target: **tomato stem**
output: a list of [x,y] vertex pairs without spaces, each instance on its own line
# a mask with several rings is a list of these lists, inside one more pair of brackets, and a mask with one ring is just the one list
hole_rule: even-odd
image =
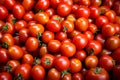
[[36,57],[34,59],[33,65],[39,65],[40,63],[40,59]]
[[63,78],[65,74],[69,73],[66,71],[68,70],[63,70],[61,73],[61,77]]
[[17,80],[24,80],[24,79],[21,74],[18,74],[16,78],[14,79]]
[[66,28],[68,27],[64,26],[63,31],[64,32],[66,33],[68,29]]
[[8,24],[6,24],[2,29],[2,31],[7,31],[8,29]]
[[49,59],[47,57],[46,60],[44,63],[48,65],[51,63]]
[[88,54],[93,55],[94,51],[94,50],[95,49],[91,48],[88,53]]
[[116,64],[116,60],[112,60],[114,67]]
[[102,71],[102,69],[97,67],[94,72],[96,74],[100,74]]
[[8,72],[12,72],[12,66],[10,65],[6,65],[8,66],[4,66],[5,70]]
[[8,43],[4,42],[2,43],[2,47],[8,49],[9,45]]
[[17,20],[16,18],[13,18],[12,21],[13,24],[15,24]]
[[101,33],[101,30],[99,29],[97,30],[95,30],[97,31],[93,33],[94,35],[95,36],[100,33]]

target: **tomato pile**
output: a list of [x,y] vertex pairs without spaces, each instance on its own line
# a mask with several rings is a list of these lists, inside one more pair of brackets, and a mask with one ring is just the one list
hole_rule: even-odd
[[120,80],[120,0],[0,0],[0,80]]

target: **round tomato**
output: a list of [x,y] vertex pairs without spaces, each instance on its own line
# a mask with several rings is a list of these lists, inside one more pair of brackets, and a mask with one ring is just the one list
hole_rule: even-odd
[[116,65],[113,69],[113,74],[112,72],[113,80],[120,80],[120,75],[119,77],[120,71],[120,65]]
[[12,10],[14,6],[16,3],[16,1],[14,0],[4,0],[4,5],[7,9]]
[[11,74],[7,72],[1,72],[0,75],[0,80],[12,80],[13,79]]
[[8,9],[7,11],[6,7],[2,6],[0,6],[0,16],[1,14],[0,19],[5,19],[8,15]]
[[111,55],[114,60],[116,60],[117,63],[120,63],[120,56],[119,58],[120,54],[120,48],[117,48],[116,51],[115,49]]
[[74,73],[72,76],[72,80],[84,80],[84,76],[80,73]]
[[32,55],[30,54],[24,54],[22,58],[22,63],[26,63],[30,65],[32,65],[34,60]]

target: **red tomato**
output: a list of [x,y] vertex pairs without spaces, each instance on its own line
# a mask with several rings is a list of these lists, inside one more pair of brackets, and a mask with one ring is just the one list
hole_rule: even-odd
[[32,65],[34,60],[32,55],[30,54],[24,54],[22,58],[22,63],[26,63],[30,65]]
[[10,58],[17,60],[21,59],[24,54],[24,53],[21,47],[16,45],[13,45],[9,47],[8,50],[8,51]]
[[90,17],[93,18],[97,18],[100,14],[100,10],[98,6],[94,5],[92,6],[90,6]]
[[61,45],[60,50],[62,55],[67,57],[71,57],[75,54],[76,50],[76,48],[74,44],[72,43],[64,43],[62,44]]
[[113,74],[112,72],[113,80],[120,80],[120,75],[119,77],[120,71],[120,65],[116,65],[113,69]]
[[49,50],[47,51],[54,52],[58,52],[60,50],[61,42],[57,40],[50,40],[48,43],[47,49]]
[[55,15],[55,10],[52,8],[48,8],[45,12],[47,13],[49,17],[53,17],[51,16]]
[[28,64],[22,64],[18,66],[15,71],[15,78],[18,79],[20,78],[21,80],[21,78],[25,80],[28,80],[30,77],[31,70],[31,66]]
[[82,34],[85,34],[87,36],[88,40],[89,41],[94,39],[94,35],[93,34],[91,31],[86,31]]
[[91,0],[91,5],[95,5],[100,6],[102,4],[102,0]]
[[89,41],[86,47],[86,50],[88,54],[98,55],[102,50],[102,45],[99,41],[95,40],[90,40],[92,41]]
[[57,6],[57,11],[58,15],[62,16],[63,17],[68,16],[68,15],[71,11],[72,7],[69,5],[65,3],[62,3]]
[[49,53],[46,45],[42,45],[39,49],[39,54],[41,57],[48,53]]
[[22,4],[25,9],[26,11],[27,9],[27,11],[32,9],[34,7],[35,1],[33,0],[23,0]]
[[9,14],[7,17],[6,21],[10,23],[15,24],[16,23],[16,19],[13,14]]
[[62,41],[66,39],[67,39],[67,33],[60,31],[62,32],[57,32],[55,35],[55,39],[60,40],[58,41]]
[[25,10],[23,6],[20,4],[16,4],[15,6],[14,4],[13,11],[13,16],[14,14],[15,18],[19,19],[23,19],[22,18],[25,13]]
[[68,80],[66,79],[71,80],[72,80],[72,77],[70,73],[65,73],[67,74],[63,75],[63,78],[61,75],[61,80]]
[[0,19],[5,19],[8,15],[8,9],[7,11],[6,7],[2,6],[0,6],[0,16],[1,14]]
[[67,34],[67,36],[71,39],[73,39],[73,37],[81,33],[80,31],[74,29],[73,31]]
[[27,50],[27,51],[32,52],[38,49],[39,43],[38,39],[34,37],[29,37],[26,41],[25,46]]
[[14,6],[16,3],[16,1],[14,0],[4,0],[4,5],[7,9],[12,10]]
[[54,60],[54,65],[57,70],[62,71],[68,69],[70,65],[70,62],[68,58],[64,56],[61,56],[57,58]]
[[75,36],[74,35],[73,42],[78,50],[80,50],[86,47],[87,43],[88,43],[88,39],[87,39],[86,35],[82,34],[79,34]]
[[6,63],[9,59],[8,50],[4,48],[0,48],[0,60],[1,58],[0,63]]
[[72,73],[76,73],[80,71],[81,71],[82,67],[82,64],[80,60],[76,58],[72,58],[71,60],[70,58],[70,72]]
[[74,73],[72,77],[72,80],[84,80],[84,76],[80,73]]
[[12,80],[13,79],[11,74],[7,72],[1,72],[0,75],[0,80]]
[[45,54],[45,55],[41,57],[41,64],[44,68],[49,69],[53,67],[53,63],[55,59],[55,57],[53,55],[49,54]]
[[104,0],[103,3],[103,5],[108,6],[110,8],[113,6],[114,0]]
[[23,18],[25,21],[29,21],[33,20],[34,16],[34,13],[31,11],[29,11],[25,13],[23,17]]
[[113,4],[113,10],[118,14],[116,15],[120,15],[120,7],[119,9],[120,5],[120,1],[115,1]]
[[84,6],[79,6],[79,7],[75,12],[75,16],[78,18],[82,17],[87,18],[90,16],[90,9],[88,7]]
[[108,55],[104,55],[100,57],[99,62],[100,67],[101,67],[107,70],[108,71],[112,70],[114,66],[115,63],[114,62],[112,57]]
[[86,75],[85,80],[109,80],[109,75],[107,71],[103,68],[100,68],[96,67],[98,68],[92,68],[89,70],[88,71]]
[[42,66],[38,65],[37,65],[33,66],[33,68],[31,70],[31,75],[34,80],[41,79],[39,80],[44,80],[45,76],[45,70]]

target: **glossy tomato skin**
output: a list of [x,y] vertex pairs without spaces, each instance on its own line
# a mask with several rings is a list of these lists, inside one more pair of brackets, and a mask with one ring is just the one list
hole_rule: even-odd
[[120,42],[120,41],[119,37],[115,36],[112,36],[108,38],[105,43],[106,44],[106,48],[110,50],[114,50],[118,48],[119,48]]
[[45,25],[49,20],[49,15],[45,12],[39,12],[34,15],[34,20],[35,20],[41,24]]
[[50,18],[54,15],[55,15],[55,10],[52,8],[48,8],[45,12],[47,13]]
[[62,16],[63,17],[67,16],[71,11],[71,9],[72,9],[70,5],[63,3],[59,4],[57,7],[57,11],[58,15]]
[[38,46],[39,46],[39,42],[37,38],[33,37],[29,37],[26,41],[25,46],[27,50],[27,51],[32,52],[36,50],[37,50]]
[[90,9],[88,7],[84,6],[79,6],[79,7],[75,12],[75,13],[76,18],[85,17],[83,18],[88,18],[90,15]]
[[2,6],[0,6],[0,16],[1,14],[0,19],[5,19],[8,15],[8,9],[7,11],[6,7]]
[[44,80],[45,76],[45,69],[40,65],[36,65],[32,67],[34,68],[31,69],[31,75],[34,80],[41,79],[39,80]]
[[104,56],[100,57],[99,61],[100,67],[101,67],[107,70],[108,71],[112,70],[114,66],[113,58],[111,56],[107,55],[102,55]]
[[28,22],[29,21],[33,20],[34,16],[34,15],[33,11],[29,11],[25,13],[23,17],[24,20]]
[[0,48],[0,60],[1,58],[0,63],[6,63],[9,59],[8,50],[4,48]]
[[120,65],[116,65],[113,69],[113,74],[112,72],[113,76],[112,74],[113,77],[113,80],[119,80],[120,78],[119,73],[120,75]]
[[22,4],[26,11],[31,10],[33,7],[35,3],[35,1],[33,0],[23,0]]
[[65,32],[59,31],[61,32],[57,32],[55,35],[55,39],[60,40],[58,41],[62,41],[66,39],[67,39],[67,33]]
[[117,48],[117,49],[113,51],[112,55],[111,55],[114,60],[116,60],[117,63],[120,63],[120,56],[119,58],[120,52],[120,48]]
[[45,54],[45,55],[41,57],[41,64],[44,68],[49,69],[53,67],[53,63],[55,59],[55,57],[53,55],[49,54]]
[[87,31],[87,30],[82,34],[85,34],[87,36],[88,40],[89,41],[94,39],[94,36],[92,32],[91,31]]
[[14,6],[16,3],[16,1],[14,0],[4,0],[4,5],[7,9],[12,10]]
[[49,53],[46,45],[42,46],[41,46],[39,50],[39,54],[41,57],[48,53]]
[[94,34],[98,29],[98,28],[95,24],[91,23],[90,22],[87,30],[92,32]]
[[13,14],[9,14],[7,17],[6,21],[10,23],[15,24],[16,23],[16,19]]
[[80,73],[74,73],[72,77],[72,80],[84,80],[84,76]]
[[41,36],[39,34],[40,32],[40,34],[44,32],[44,26],[41,24],[36,24],[29,26],[29,34],[34,37],[36,37]]
[[19,75],[18,77],[18,73],[22,78],[22,79],[27,80],[30,78],[31,66],[28,64],[23,64],[19,65],[16,69],[14,75],[15,73],[15,78],[18,79]]
[[61,23],[59,21],[55,20],[49,20],[46,26],[46,28],[50,31],[55,32],[59,32],[61,29]]
[[11,74],[7,72],[1,72],[0,75],[0,80],[12,80],[13,79]]
[[113,4],[113,10],[118,14],[116,15],[120,15],[120,8],[119,10],[120,5],[120,1],[115,1]]
[[66,73],[62,78],[61,76],[61,80],[72,80],[72,77],[70,73]]
[[62,71],[68,69],[70,65],[70,62],[68,58],[64,56],[59,56],[61,57],[56,58],[54,62],[54,64],[55,68],[59,71]]
[[47,30],[43,32],[42,36],[42,40],[44,43],[48,43],[50,40],[54,40],[55,34],[53,32],[49,31],[48,32]]
[[95,40],[90,40],[92,41],[89,41],[86,47],[86,50],[88,54],[98,55],[102,50],[102,45],[99,41]]
[[[87,72],[85,80],[109,80],[109,75],[107,71],[103,68],[90,68],[92,69],[88,70],[88,72]],[[97,71],[96,73],[97,69],[101,70],[98,72]]]
[[49,70],[47,75],[47,79],[50,80],[60,80],[61,75],[60,74],[60,73],[57,69],[53,68],[52,68],[50,69]]
[[81,32],[75,29],[73,31],[67,34],[67,36],[71,39],[73,39],[73,37],[81,33]]
[[67,57],[71,57],[75,54],[76,50],[76,48],[74,44],[72,43],[64,43],[62,44],[61,45],[60,50],[62,55]]
[[21,59],[24,54],[24,53],[21,47],[17,45],[12,45],[14,46],[10,46],[8,49],[8,51],[10,58],[17,60]]
[[87,46],[88,40],[86,36],[87,35],[81,34],[79,34],[75,36],[74,35],[73,42],[78,50],[80,50],[84,48],[85,48],[86,44]]
[[61,42],[58,40],[52,40],[48,42],[48,46],[47,47],[48,51],[53,52],[58,52],[60,50]]
[[91,5],[95,5],[100,6],[102,4],[102,0],[91,0]]
[[85,60],[85,65],[88,69],[97,67],[98,63],[98,59],[97,56],[91,55],[89,56],[87,56]]
[[82,67],[82,64],[80,60],[76,58],[72,58],[71,60],[70,58],[70,72],[72,73],[76,73],[80,71],[81,71]]
[[23,15],[25,14],[25,10],[23,6],[20,4],[16,4],[15,6],[14,4],[13,11],[13,15],[18,19],[22,19]]
[[108,6],[110,8],[113,6],[114,0],[105,0],[103,3],[103,5]]

